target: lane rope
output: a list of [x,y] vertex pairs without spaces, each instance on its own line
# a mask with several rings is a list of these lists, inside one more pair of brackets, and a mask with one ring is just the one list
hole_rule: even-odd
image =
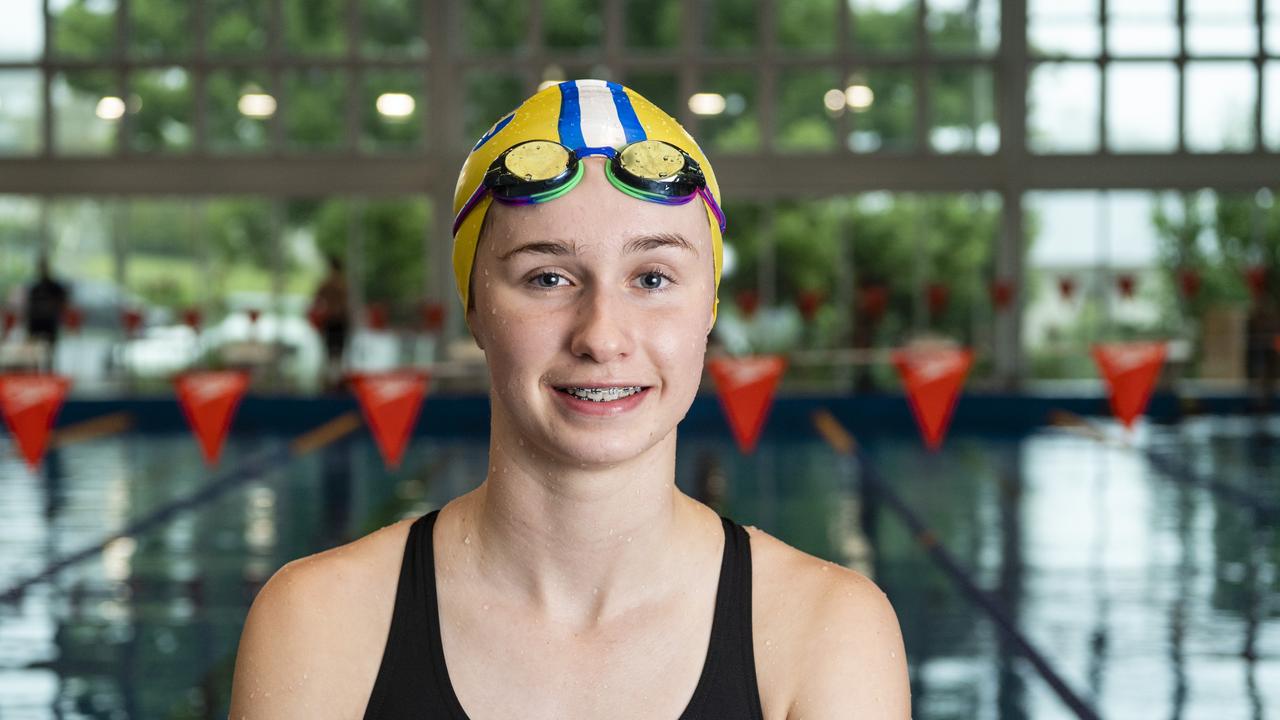
[[1017,626],[1001,604],[989,593],[981,589],[932,531],[879,474],[876,468],[864,454],[858,451],[858,442],[829,411],[819,410],[813,414],[813,422],[818,432],[842,459],[850,476],[855,465],[860,471],[859,478],[863,483],[874,486],[874,490],[899,517],[908,528],[918,544],[968,599],[984,611],[1021,655],[1028,660],[1064,703],[1082,720],[1100,720],[1098,713],[1073,691]]

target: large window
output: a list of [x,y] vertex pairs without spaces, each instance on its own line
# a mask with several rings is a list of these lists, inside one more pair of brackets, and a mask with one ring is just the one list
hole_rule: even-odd
[[[333,253],[345,259],[363,329],[353,336],[350,363],[384,366],[466,349],[468,339],[450,285],[448,231],[458,160],[477,137],[540,85],[589,76],[623,81],[678,118],[713,160],[728,204],[730,254],[722,296],[724,344],[810,351],[863,348],[876,352],[926,333],[944,334],[979,350],[978,375],[1008,382],[1023,378],[1065,379],[1089,374],[1088,360],[1061,358],[1069,342],[1143,334],[1188,337],[1189,327],[1227,327],[1224,313],[1249,313],[1252,279],[1275,263],[1264,241],[1280,144],[1280,4],[1273,0],[631,0],[514,2],[443,0],[12,0],[0,32],[0,273],[14,298],[44,251],[77,283],[106,286],[122,306],[142,306],[179,339],[196,312],[204,330],[257,312],[261,335],[277,312],[304,323],[311,291]],[[1206,294],[1197,300],[1236,310],[1189,307],[1179,291],[1166,240],[1199,227],[1198,243],[1213,249],[1223,220],[1249,205],[1252,255],[1221,272],[1204,269]],[[424,301],[446,330],[443,344],[422,344],[400,330],[421,326]],[[1189,349],[1185,377],[1213,376],[1198,348]],[[176,364],[207,361],[209,342],[202,333]],[[276,375],[282,385],[310,360],[297,353]],[[117,370],[134,356],[104,345]]]

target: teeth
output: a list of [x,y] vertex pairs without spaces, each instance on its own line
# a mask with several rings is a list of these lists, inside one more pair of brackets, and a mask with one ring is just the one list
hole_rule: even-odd
[[635,394],[643,389],[639,386],[629,386],[627,387],[617,387],[592,389],[568,387],[561,390],[576,397],[596,402],[607,402],[617,400]]

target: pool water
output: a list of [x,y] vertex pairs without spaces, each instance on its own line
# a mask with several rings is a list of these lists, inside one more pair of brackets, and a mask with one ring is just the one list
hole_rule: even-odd
[[[1217,417],[1109,434],[1132,442],[1126,447],[1051,428],[1020,436],[953,435],[939,454],[923,453],[916,438],[899,434],[861,438],[864,466],[839,457],[819,439],[764,441],[752,457],[741,457],[726,437],[682,437],[677,475],[679,485],[744,524],[754,524],[807,552],[855,567],[874,577],[895,604],[907,643],[916,718],[1068,718],[1073,713],[989,619],[937,566],[867,478],[873,477],[896,492],[980,587],[990,593],[1073,692],[1105,718],[1280,718],[1280,527],[1253,507],[1280,501],[1280,422]],[[253,594],[286,561],[345,542],[395,520],[421,514],[474,487],[487,468],[484,440],[425,438],[414,441],[399,471],[385,471],[367,437],[345,440],[308,455],[290,459],[284,438],[231,438],[218,469],[205,469],[191,436],[131,434],[82,442],[53,451],[39,471],[31,472],[6,449],[0,459],[0,593],[135,523],[135,531],[0,602],[0,718],[225,718],[238,636]],[[1243,499],[1204,488],[1207,476],[1244,492]]]

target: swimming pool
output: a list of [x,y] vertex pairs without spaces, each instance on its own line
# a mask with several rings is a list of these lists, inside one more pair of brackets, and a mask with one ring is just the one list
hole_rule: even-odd
[[[765,437],[752,458],[738,456],[727,436],[694,434],[681,440],[677,482],[744,524],[754,524],[809,552],[857,567],[877,579],[899,612],[910,662],[917,719],[1074,717],[1037,671],[1004,639],[991,619],[944,575],[888,504],[864,482],[869,473],[897,493],[979,586],[994,596],[1028,640],[1079,697],[1106,718],[1170,717],[1261,718],[1280,713],[1280,546],[1275,518],[1261,518],[1247,502],[1280,503],[1280,422],[1218,417],[1140,427],[1130,448],[1051,428],[1024,434],[954,434],[939,454],[924,454],[915,436],[893,432],[864,438],[862,467],[843,460],[817,436]],[[61,447],[33,474],[6,452],[0,462],[0,591],[139,521],[138,531],[26,588],[16,601],[0,602],[0,718],[225,718],[236,643],[252,594],[280,564],[443,504],[476,484],[486,468],[486,447],[479,438],[418,438],[397,472],[384,471],[371,441],[361,433],[311,454],[290,458],[285,438],[233,436],[218,469],[207,470],[190,436],[133,433]],[[1247,494],[1237,498],[1188,482],[1208,475]]]

